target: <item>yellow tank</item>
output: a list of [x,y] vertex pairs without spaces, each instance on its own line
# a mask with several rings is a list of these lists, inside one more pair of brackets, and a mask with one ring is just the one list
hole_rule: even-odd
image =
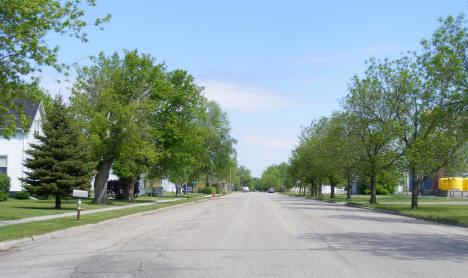
[[464,178],[463,181],[463,191],[468,191],[468,178]]
[[458,190],[463,191],[463,178],[457,177],[451,177],[449,178],[448,179],[448,190]]
[[448,179],[446,178],[442,178],[440,179],[439,180],[439,190],[446,191],[448,190]]

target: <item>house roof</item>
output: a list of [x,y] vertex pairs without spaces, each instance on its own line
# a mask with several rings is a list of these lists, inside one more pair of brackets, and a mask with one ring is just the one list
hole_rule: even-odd
[[[23,99],[19,100],[15,100],[14,102],[17,107],[23,111],[24,115],[32,121],[41,105],[40,102],[33,101],[33,100],[26,99]],[[10,114],[11,112],[16,118],[15,122],[17,126],[17,127],[21,127],[21,121],[17,111],[15,110],[10,110]]]

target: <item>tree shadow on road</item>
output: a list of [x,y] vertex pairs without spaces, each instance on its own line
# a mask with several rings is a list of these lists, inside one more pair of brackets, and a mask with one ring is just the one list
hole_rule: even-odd
[[380,216],[365,216],[353,214],[348,214],[346,215],[331,215],[326,217],[328,218],[341,219],[345,220],[362,221],[380,222],[391,223],[413,223],[418,220],[410,218],[402,217],[391,217],[382,213]]
[[321,242],[325,241],[338,251],[356,251],[369,253],[374,256],[380,256],[391,257],[395,259],[406,260],[410,259],[415,260],[433,260],[438,263],[445,260],[459,262],[465,262],[468,255],[468,236],[453,235],[406,233],[395,234],[381,233],[331,233],[320,235],[313,233],[298,235],[298,239],[310,242]]

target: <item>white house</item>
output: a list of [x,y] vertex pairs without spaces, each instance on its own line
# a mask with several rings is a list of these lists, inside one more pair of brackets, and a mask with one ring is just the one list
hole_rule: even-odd
[[25,115],[31,120],[30,126],[26,128],[20,126],[19,119],[17,123],[18,128],[15,136],[8,139],[0,136],[0,174],[5,174],[11,178],[10,186],[10,192],[23,191],[23,186],[19,178],[24,177],[25,168],[23,165],[26,155],[25,151],[29,149],[31,143],[38,143],[37,139],[34,138],[34,134],[38,134],[43,135],[42,126],[42,120],[45,119],[45,112],[42,102],[39,104],[29,100],[21,100],[14,103],[21,106]]

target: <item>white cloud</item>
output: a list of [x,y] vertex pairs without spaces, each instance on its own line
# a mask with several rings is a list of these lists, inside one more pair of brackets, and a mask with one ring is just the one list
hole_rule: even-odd
[[218,102],[222,108],[230,112],[254,113],[274,110],[284,108],[293,107],[297,105],[296,101],[286,98],[274,93],[266,91],[260,88],[244,86],[229,83],[213,81],[200,82],[205,88],[204,94],[209,99]]

